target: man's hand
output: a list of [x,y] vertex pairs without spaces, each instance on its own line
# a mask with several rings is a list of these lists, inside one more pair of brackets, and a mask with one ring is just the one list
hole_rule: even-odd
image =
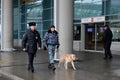
[[57,50],[59,47],[59,45],[57,45]]
[[38,50],[41,50],[40,46],[39,48],[38,46]]
[[23,47],[23,51],[26,51],[25,47],[24,49]]

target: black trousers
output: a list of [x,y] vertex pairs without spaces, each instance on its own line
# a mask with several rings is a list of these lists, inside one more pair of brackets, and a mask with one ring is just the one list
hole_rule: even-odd
[[28,57],[29,61],[28,68],[30,69],[34,69],[33,64],[34,59],[35,55],[35,53],[28,53]]
[[104,43],[105,56],[105,58],[109,58],[107,57],[112,58],[112,54],[110,49],[111,45],[111,42],[107,42],[109,43]]

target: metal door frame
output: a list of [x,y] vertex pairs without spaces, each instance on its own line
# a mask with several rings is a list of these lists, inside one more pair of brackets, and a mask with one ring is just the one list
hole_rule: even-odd
[[[93,23],[81,23],[81,50],[84,51],[99,52],[104,52],[102,51],[97,50],[97,25],[100,23],[104,23],[102,24],[105,25],[105,22],[97,22],[99,23],[95,22]],[[95,49],[93,50],[89,50],[85,49],[85,24],[95,24]]]

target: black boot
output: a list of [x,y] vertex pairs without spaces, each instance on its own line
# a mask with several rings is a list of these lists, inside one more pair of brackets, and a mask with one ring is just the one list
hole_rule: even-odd
[[34,73],[34,68],[35,67],[31,66],[31,72]]
[[34,68],[33,69],[32,67],[31,72],[34,73]]
[[33,74],[34,70],[34,67],[30,65],[28,65],[28,71],[31,71]]
[[51,65],[53,71],[57,70],[56,69],[56,68],[53,62]]
[[52,69],[52,67],[50,63],[49,62],[48,69]]
[[109,58],[111,61],[113,57],[111,56]]
[[30,72],[34,73],[34,67],[32,66],[28,66],[28,71],[32,71]]

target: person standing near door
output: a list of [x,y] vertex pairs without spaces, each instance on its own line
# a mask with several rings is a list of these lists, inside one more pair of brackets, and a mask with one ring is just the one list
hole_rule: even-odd
[[22,45],[23,51],[27,51],[28,53],[28,57],[29,61],[28,70],[32,72],[34,72],[34,69],[33,64],[34,58],[36,54],[37,48],[37,42],[39,46],[38,49],[42,48],[41,47],[41,40],[39,32],[35,29],[36,23],[34,22],[30,22],[29,24],[29,28],[25,33],[22,40]]
[[113,57],[110,49],[111,47],[112,39],[113,35],[111,30],[110,29],[108,25],[105,25],[104,28],[105,31],[104,31],[102,40],[103,42],[104,47],[105,55],[104,59],[109,59],[107,58],[112,59]]

